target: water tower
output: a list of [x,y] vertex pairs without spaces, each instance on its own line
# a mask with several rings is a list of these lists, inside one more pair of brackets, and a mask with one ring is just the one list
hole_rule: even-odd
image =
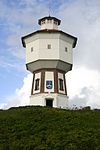
[[38,30],[34,32],[23,37],[22,38],[22,43],[24,48],[25,46],[26,50],[26,68],[33,74],[33,78],[31,94],[30,99],[30,104],[34,105],[47,106],[61,108],[66,108],[68,105],[67,90],[66,86],[65,73],[66,73],[72,69],[73,59],[72,61],[73,54],[72,49],[76,47],[77,38],[62,31],[58,29],[59,24],[60,26],[61,20],[58,19],[54,17],[48,16],[49,17],[44,17],[38,20],[38,24],[40,25],[40,30]]

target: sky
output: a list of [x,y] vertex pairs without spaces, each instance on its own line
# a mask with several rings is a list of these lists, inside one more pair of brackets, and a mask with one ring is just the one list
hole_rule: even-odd
[[22,45],[21,41],[21,37],[28,34],[33,32],[39,29],[38,20],[39,19],[50,14],[52,16],[59,18],[61,21],[60,29],[67,33],[77,37],[78,39],[77,45],[75,49],[73,49],[73,67],[72,71],[68,72],[66,75],[66,80],[67,88],[69,99],[69,107],[73,107],[75,106],[80,107],[91,106],[91,108],[100,108],[100,52],[99,48],[100,38],[100,0],[47,0],[49,1],[41,0],[0,0],[0,109],[5,109],[11,107],[26,105],[29,105],[29,97],[31,92],[32,76],[30,72],[26,70],[25,63],[25,50]]

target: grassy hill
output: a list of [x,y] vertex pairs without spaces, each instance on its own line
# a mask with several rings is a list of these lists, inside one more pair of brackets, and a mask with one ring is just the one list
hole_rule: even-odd
[[8,110],[0,110],[0,150],[100,150],[100,111],[98,110],[66,110],[50,108],[42,107],[35,107],[29,106],[31,107],[24,107],[12,108]]

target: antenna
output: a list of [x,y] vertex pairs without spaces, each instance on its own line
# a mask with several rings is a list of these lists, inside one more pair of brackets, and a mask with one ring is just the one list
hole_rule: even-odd
[[48,7],[49,11],[48,9],[49,13],[49,17],[50,16],[51,10],[51,0],[49,0],[49,9]]

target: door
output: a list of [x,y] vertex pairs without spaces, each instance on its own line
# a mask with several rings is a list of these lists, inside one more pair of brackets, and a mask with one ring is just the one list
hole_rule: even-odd
[[49,107],[53,107],[53,99],[46,99],[46,106]]

